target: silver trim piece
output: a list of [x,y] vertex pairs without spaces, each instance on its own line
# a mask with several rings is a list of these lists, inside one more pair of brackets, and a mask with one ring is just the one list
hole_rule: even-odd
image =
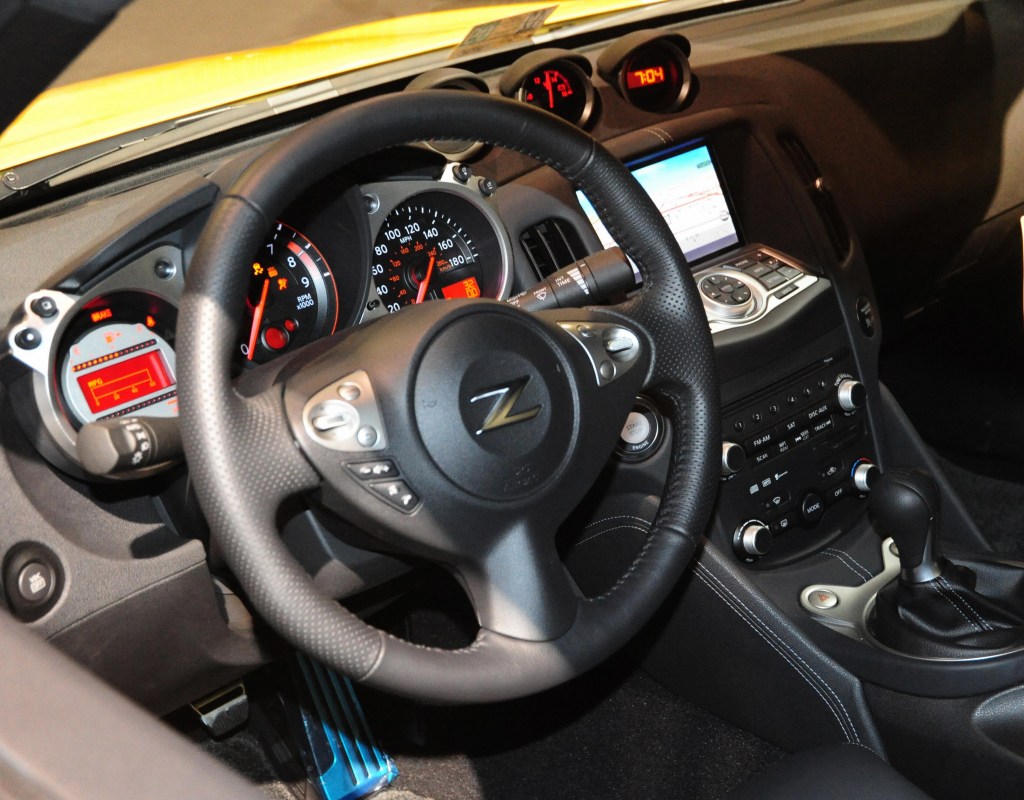
[[[379,451],[386,448],[387,442],[379,410],[368,374],[364,371],[358,370],[326,386],[308,400],[303,411],[303,423],[306,433],[316,442],[329,449],[342,452],[363,453]],[[360,389],[352,401],[341,399],[342,389],[349,389],[353,384]]]
[[[810,585],[800,592],[799,601],[802,608],[818,622],[847,637],[912,660],[935,662],[968,662],[983,661],[1024,650],[1023,645],[970,658],[930,657],[918,656],[900,652],[878,641],[871,633],[867,623],[874,608],[878,592],[896,578],[900,571],[900,564],[892,538],[888,538],[880,544],[884,567],[880,573],[863,584],[854,587],[819,584]],[[835,593],[839,602],[830,609],[818,609],[808,600],[811,594],[826,591]]]
[[599,387],[603,387],[619,377],[633,367],[639,358],[641,351],[640,340],[632,331],[618,324],[581,321],[560,321],[556,324],[579,343],[590,360]]

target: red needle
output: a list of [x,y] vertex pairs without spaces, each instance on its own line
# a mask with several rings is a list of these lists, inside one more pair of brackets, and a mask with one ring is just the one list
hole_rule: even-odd
[[248,346],[247,359],[251,361],[254,357],[256,344],[266,304],[270,281],[268,277],[264,282],[259,303],[254,309],[253,321]]
[[428,290],[436,255],[436,249],[429,252],[430,258],[425,276],[420,284],[417,296],[414,302],[417,304],[424,302]]
[[549,98],[549,108],[553,110],[555,107],[555,102],[553,94],[553,88],[551,72],[545,72],[545,80],[544,85],[548,92]]

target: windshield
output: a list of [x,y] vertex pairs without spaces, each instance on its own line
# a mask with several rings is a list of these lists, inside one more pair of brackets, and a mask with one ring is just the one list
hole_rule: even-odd
[[653,13],[650,9],[680,11],[723,3],[704,0],[645,2],[641,0],[567,0],[558,4],[531,2],[492,4],[462,0],[391,1],[377,0],[219,0],[215,4],[191,0],[135,0],[21,115],[0,138],[0,169],[6,169],[138,130],[142,140],[152,135],[147,126],[185,118],[330,78],[331,85],[308,93],[316,99],[340,94],[352,86],[411,77],[435,66],[451,66],[483,52],[531,44],[556,43],[559,34],[585,26],[599,27],[626,21],[629,14]]

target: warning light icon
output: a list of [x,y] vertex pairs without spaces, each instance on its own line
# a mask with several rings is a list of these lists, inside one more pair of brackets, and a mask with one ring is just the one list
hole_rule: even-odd
[[288,280],[287,278],[278,278],[277,281],[278,290],[283,292],[287,290]]
[[255,262],[252,267],[254,276],[258,276],[263,274],[264,270],[263,266],[259,262]]

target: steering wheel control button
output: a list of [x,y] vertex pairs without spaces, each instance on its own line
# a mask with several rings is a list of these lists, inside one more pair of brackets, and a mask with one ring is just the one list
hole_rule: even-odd
[[320,405],[314,412],[312,416],[313,427],[319,432],[335,432],[343,435],[346,429],[354,429],[359,420],[358,412],[348,403],[328,401]]
[[317,392],[306,403],[303,413],[303,423],[307,434],[318,443],[330,449],[343,452],[370,452],[384,449],[386,442],[380,414],[367,373],[360,370],[342,378]]
[[353,463],[347,465],[349,470],[358,478],[365,481],[380,479],[392,478],[398,475],[398,469],[392,461],[388,460],[378,460]]
[[372,491],[394,508],[410,514],[420,503],[420,499],[404,481],[400,480],[378,483],[373,483],[370,487]]
[[566,321],[558,323],[559,327],[567,332],[581,345],[593,366],[598,385],[604,386],[622,375],[635,364],[641,353],[639,338],[632,332],[620,325],[609,323],[583,323]]
[[620,459],[626,461],[641,461],[651,456],[658,448],[663,438],[664,422],[660,413],[646,398],[638,397],[622,428],[615,452]]
[[379,437],[378,432],[371,426],[365,425],[360,427],[356,434],[356,440],[361,446],[368,449],[373,447]]
[[810,591],[806,596],[807,603],[814,608],[820,610],[827,610],[833,608],[838,605],[839,601],[838,597],[834,591],[827,589],[820,588]]
[[360,397],[361,391],[358,385],[354,383],[344,383],[338,387],[338,395],[344,400],[350,402],[354,402]]

